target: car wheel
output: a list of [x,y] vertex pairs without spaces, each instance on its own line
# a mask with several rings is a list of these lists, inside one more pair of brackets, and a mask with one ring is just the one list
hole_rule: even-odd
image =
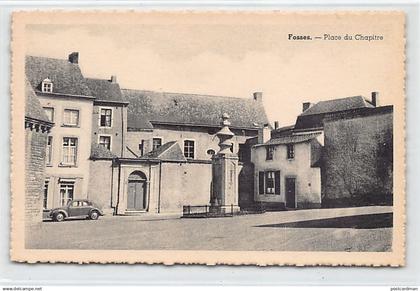
[[56,222],[60,222],[63,221],[65,217],[63,213],[61,212],[59,212],[54,215],[54,219]]
[[95,211],[93,211],[89,214],[89,218],[92,220],[97,220],[99,217],[99,212],[94,210]]

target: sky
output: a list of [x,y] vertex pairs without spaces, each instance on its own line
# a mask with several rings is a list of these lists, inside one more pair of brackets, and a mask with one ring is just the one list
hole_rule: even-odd
[[[196,17],[190,21],[186,15],[156,20],[148,16],[131,22],[100,19],[86,23],[82,21],[66,21],[54,20],[52,24],[47,21],[26,25],[26,54],[64,59],[73,51],[79,52],[79,63],[85,77],[107,78],[115,74],[122,88],[230,96],[252,98],[252,92],[263,91],[263,101],[270,122],[279,121],[281,127],[292,124],[302,109],[302,102],[314,102],[350,96],[361,95],[369,98],[372,91],[379,91],[381,105],[393,104],[401,94],[403,81],[394,73],[403,69],[400,48],[395,44],[401,36],[393,23],[385,17],[376,18],[371,15],[350,18],[338,17],[333,14],[321,17],[292,15],[279,15],[277,18],[261,16],[244,18],[227,17]],[[361,33],[367,35],[375,33],[384,36],[384,40],[375,42],[359,41],[288,41],[288,33],[322,36],[326,33],[340,35]]]

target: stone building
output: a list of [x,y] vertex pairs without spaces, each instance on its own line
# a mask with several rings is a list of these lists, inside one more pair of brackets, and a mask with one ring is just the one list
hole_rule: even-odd
[[[123,100],[128,103],[127,111],[127,131],[125,135],[124,151],[120,154],[112,152],[112,155],[104,151],[91,157],[96,163],[100,162],[101,166],[95,168],[96,175],[91,177],[91,189],[100,189],[98,184],[106,183],[107,195],[99,194],[96,199],[106,211],[121,214],[180,212],[183,205],[204,205],[209,203],[212,186],[212,158],[218,148],[218,141],[215,135],[220,128],[220,119],[223,113],[231,114],[231,129],[235,134],[231,150],[235,154],[239,153],[238,178],[248,184],[252,177],[250,158],[250,148],[246,143],[248,138],[257,136],[259,131],[268,121],[261,101],[262,95],[256,92],[251,99],[190,94],[158,92],[122,89]],[[242,188],[239,194],[240,199],[239,203],[252,203],[252,188]]]
[[90,171],[89,171],[91,147],[93,104],[94,99],[82,74],[78,62],[78,53],[72,53],[67,60],[28,56],[26,60],[25,73],[49,121],[56,124],[48,135],[46,149],[46,162],[44,186],[44,208],[51,208],[60,206],[75,198],[87,198]]
[[[67,59],[57,59],[30,56],[26,58],[26,75],[48,119],[56,125],[47,137],[44,189],[44,208],[53,208],[64,204],[71,199],[86,198],[95,201],[107,214],[126,214],[172,212],[179,212],[185,204],[209,204],[212,191],[212,158],[218,149],[218,141],[215,135],[220,128],[220,119],[223,113],[230,115],[231,129],[234,133],[232,153],[239,156],[237,176],[242,185],[253,185],[249,138],[256,137],[268,121],[263,106],[261,93],[256,93],[250,98],[241,98],[121,89],[114,75],[109,80],[86,78],[79,68],[79,53],[71,53]],[[239,187],[239,204],[252,205],[252,187]]]
[[254,197],[256,202],[272,208],[304,208],[392,203],[392,127],[392,106],[379,106],[379,93],[373,92],[370,100],[360,96],[350,97],[318,102],[314,104],[307,102],[303,103],[303,112],[298,116],[295,125],[274,129],[269,138],[262,139],[252,149],[252,160],[255,166],[255,178]]
[[42,214],[43,198],[45,171],[45,161],[46,155],[47,137],[53,125],[48,119],[41,106],[39,101],[30,84],[26,80],[25,101],[26,99],[25,114],[25,200],[25,225],[28,226],[38,223],[42,221]]

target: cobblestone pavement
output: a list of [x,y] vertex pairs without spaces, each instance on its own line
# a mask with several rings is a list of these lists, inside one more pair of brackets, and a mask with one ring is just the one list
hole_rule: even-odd
[[98,221],[82,220],[71,220],[58,223],[54,222],[45,222],[29,231],[26,242],[28,248],[56,249],[127,249],[148,250],[152,249],[169,250],[248,250],[257,251],[264,250],[287,251],[390,251],[392,243],[392,207],[384,206],[332,209],[319,209],[275,212],[220,218],[208,218],[182,219],[177,215],[147,215],[126,217],[116,216],[101,217]]

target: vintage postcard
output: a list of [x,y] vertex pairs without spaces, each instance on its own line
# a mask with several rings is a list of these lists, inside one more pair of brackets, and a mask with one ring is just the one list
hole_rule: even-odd
[[261,265],[404,266],[405,145],[404,86],[405,15],[397,11],[331,11],[327,12],[231,11],[142,11],[23,11],[14,13],[12,28],[12,76],[11,191],[12,195],[11,260],[23,262],[129,263]]

